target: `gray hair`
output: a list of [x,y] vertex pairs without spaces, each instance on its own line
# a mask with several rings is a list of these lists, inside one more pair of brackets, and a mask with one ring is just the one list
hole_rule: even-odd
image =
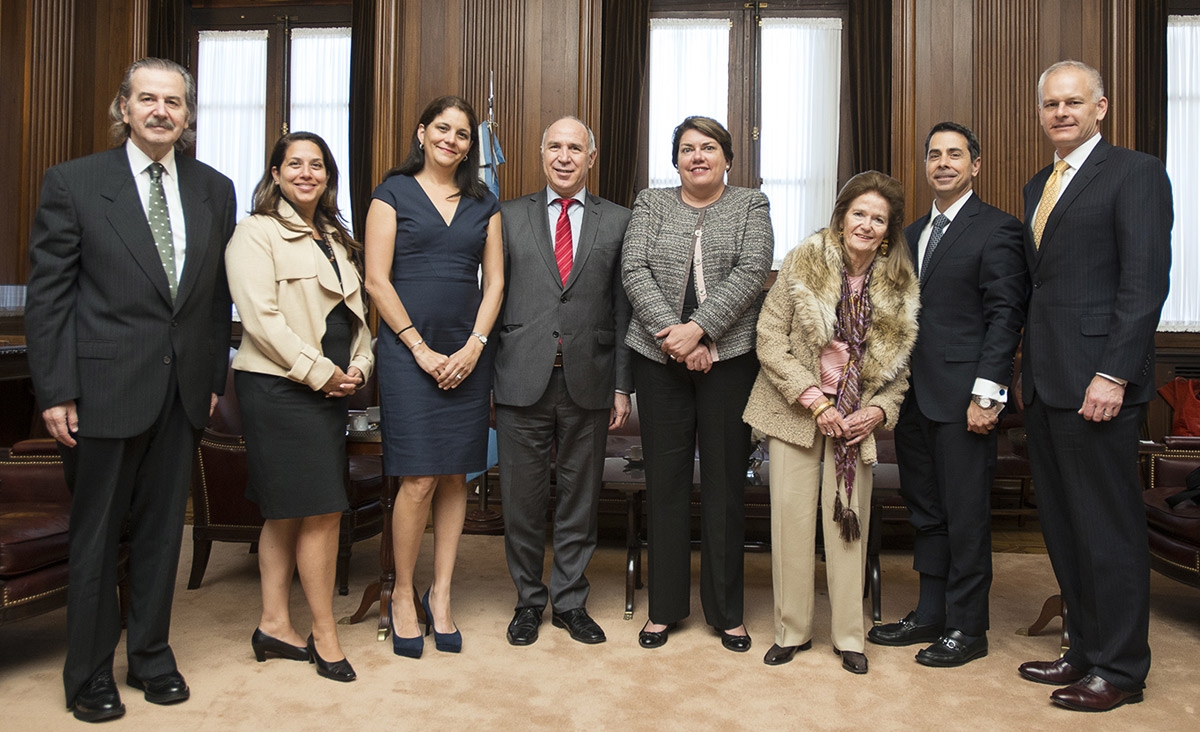
[[1043,71],[1038,80],[1037,87],[1038,106],[1042,104],[1044,84],[1048,77],[1058,71],[1066,69],[1073,69],[1081,72],[1088,77],[1093,93],[1093,97],[1090,101],[1094,103],[1104,96],[1104,86],[1101,74],[1097,69],[1085,63],[1074,60],[1064,60],[1053,64]]
[[548,131],[553,125],[564,120],[571,120],[576,122],[584,128],[587,134],[588,142],[588,155],[592,154],[596,149],[595,139],[592,130],[580,119],[572,115],[565,115],[555,120],[544,129],[541,141],[540,148],[544,150]]
[[130,65],[109,108],[110,126],[110,136],[117,145],[123,144],[129,137],[131,127],[124,121],[121,106],[122,99],[128,102],[132,88],[132,77],[137,70],[146,69],[173,71],[180,74],[184,81],[187,113],[186,127],[175,144],[176,149],[181,151],[189,148],[195,142],[196,132],[190,127],[196,118],[197,100],[196,84],[194,78],[186,68],[176,62],[161,58],[147,57],[139,60]]

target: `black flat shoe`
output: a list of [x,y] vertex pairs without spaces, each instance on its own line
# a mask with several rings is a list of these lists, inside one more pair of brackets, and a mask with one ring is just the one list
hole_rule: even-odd
[[124,716],[125,707],[121,701],[120,696],[111,672],[106,670],[98,673],[84,686],[68,706],[78,720],[88,722],[99,722]]
[[719,631],[723,647],[731,651],[741,653],[747,652],[751,647],[752,643],[751,638],[748,634],[742,635],[733,635],[725,631]]
[[917,653],[914,660],[925,666],[949,668],[961,666],[975,659],[988,655],[988,642],[985,634],[971,640],[956,628],[949,631],[933,644]]
[[294,646],[264,633],[261,629],[256,628],[251,639],[251,643],[257,662],[263,662],[270,656],[292,660],[303,661],[309,661],[308,648],[300,646]]
[[605,633],[595,621],[590,617],[585,608],[581,607],[561,612],[552,612],[552,624],[556,627],[564,628],[568,631],[571,638],[579,642],[587,644],[596,644],[605,642],[606,638]]
[[310,634],[307,643],[307,649],[310,655],[310,663],[315,663],[317,672],[322,677],[341,682],[349,682],[356,680],[356,673],[346,658],[332,662],[328,662],[321,658],[316,650],[313,636]]
[[842,665],[844,669],[852,673],[860,675],[868,673],[868,662],[866,657],[863,653],[857,652],[843,652],[835,648],[834,653],[840,656],[842,660]]
[[811,640],[797,646],[780,646],[774,643],[764,656],[763,663],[772,666],[782,665],[791,661],[796,653],[806,651],[810,649],[812,645]]
[[[670,623],[661,631],[656,632],[648,631],[644,627],[639,633],[638,641],[641,647],[648,649],[658,648],[666,644],[670,631],[675,627],[675,623]],[[652,622],[648,620],[646,626]]]
[[539,634],[538,629],[541,622],[542,614],[541,608],[529,606],[517,608],[506,632],[506,637],[509,644],[516,646],[528,646],[537,641]]
[[185,701],[190,697],[190,690],[181,674],[177,670],[146,680],[140,679],[131,674],[127,674],[126,683],[131,687],[143,691],[146,701],[157,704],[164,705],[174,704]]
[[938,640],[945,630],[944,623],[918,624],[916,611],[913,611],[897,622],[873,627],[867,632],[867,639],[874,644],[889,646],[904,646],[922,643],[932,643]]

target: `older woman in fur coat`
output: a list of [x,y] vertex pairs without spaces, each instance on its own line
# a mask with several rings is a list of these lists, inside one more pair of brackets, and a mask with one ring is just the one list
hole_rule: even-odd
[[862,603],[866,541],[876,449],[873,432],[878,425],[894,426],[908,382],[908,358],[917,334],[918,286],[903,239],[903,193],[898,180],[870,170],[851,179],[839,194],[829,228],[813,234],[788,254],[765,301],[757,325],[757,346],[761,369],[744,414],[745,421],[769,437],[775,643],[763,659],[769,666],[788,662],[796,652],[811,647],[814,594],[815,536],[818,498],[820,502],[832,620],[832,641],[846,671],[867,673]]

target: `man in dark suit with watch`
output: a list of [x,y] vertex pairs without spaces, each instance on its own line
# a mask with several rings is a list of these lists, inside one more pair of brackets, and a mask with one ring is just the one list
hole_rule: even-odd
[[956,667],[987,654],[988,597],[992,576],[990,530],[990,487],[994,476],[997,448],[996,426],[1007,401],[1014,357],[1024,318],[1027,282],[1020,221],[985,203],[971,189],[981,167],[979,141],[968,127],[945,121],[932,127],[925,144],[926,177],[935,194],[932,210],[905,230],[921,285],[919,334],[911,359],[911,387],[902,406],[895,434],[901,491],[916,532],[913,567],[920,575],[920,596],[916,609],[898,622],[870,629],[868,639],[882,645],[932,644],[916,653],[918,663],[939,667]]
[[1025,187],[1025,249],[1032,285],[1023,350],[1022,387],[1033,477],[1046,545],[1067,610],[1071,646],[1060,660],[1024,663],[1018,671],[1029,680],[1061,686],[1050,695],[1054,703],[1073,710],[1102,711],[1141,700],[1150,663],[1148,535],[1137,469],[1138,438],[1147,403],[1154,395],[1154,336],[1169,285],[1173,209],[1171,186],[1160,159],[1110,144],[1099,133],[1108,106],[1099,72],[1083,63],[1065,60],[1049,67],[1038,81],[1038,114],[1043,130],[1055,148],[1054,165],[1040,170]]
[[[584,181],[597,156],[593,134],[579,119],[564,116],[545,129],[541,149],[546,189],[502,204],[506,294],[499,320],[494,390],[507,561],[519,597],[506,637],[513,646],[536,642],[543,609],[550,602],[554,625],[565,628],[576,641],[592,644],[605,641],[605,633],[586,611],[589,585],[584,573],[596,547],[598,502],[608,431],[623,426],[630,412],[632,379],[629,351],[624,344],[631,309],[620,280],[620,253],[631,211],[587,192]],[[552,541],[554,553],[549,586],[542,580],[545,551],[546,515],[549,509],[552,450],[556,476]]]
[[196,86],[187,70],[172,62],[148,57],[131,65],[109,110],[119,147],[48,169],[30,241],[31,270],[25,316],[29,357],[35,389],[48,430],[58,441],[72,495],[69,540],[68,650],[63,673],[67,705],[80,720],[95,722],[120,716],[125,712],[113,676],[114,652],[122,631],[117,597],[118,544],[126,527],[130,548],[126,683],[159,705],[185,701],[190,693],[169,645],[170,616],[194,447],[224,386],[230,330],[230,301],[222,256],[235,222],[233,183],[212,168],[177,153],[195,135],[187,128],[195,118]]

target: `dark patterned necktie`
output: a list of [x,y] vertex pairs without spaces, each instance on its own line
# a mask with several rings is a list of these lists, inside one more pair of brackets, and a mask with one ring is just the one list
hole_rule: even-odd
[[148,220],[160,258],[168,280],[172,301],[177,295],[177,279],[172,228],[161,178],[165,169],[160,163],[154,162],[147,168],[151,179],[149,193]]
[[926,273],[934,252],[944,233],[950,221],[945,215],[940,214],[933,220],[933,227],[920,268],[920,281],[924,282],[926,278]]

